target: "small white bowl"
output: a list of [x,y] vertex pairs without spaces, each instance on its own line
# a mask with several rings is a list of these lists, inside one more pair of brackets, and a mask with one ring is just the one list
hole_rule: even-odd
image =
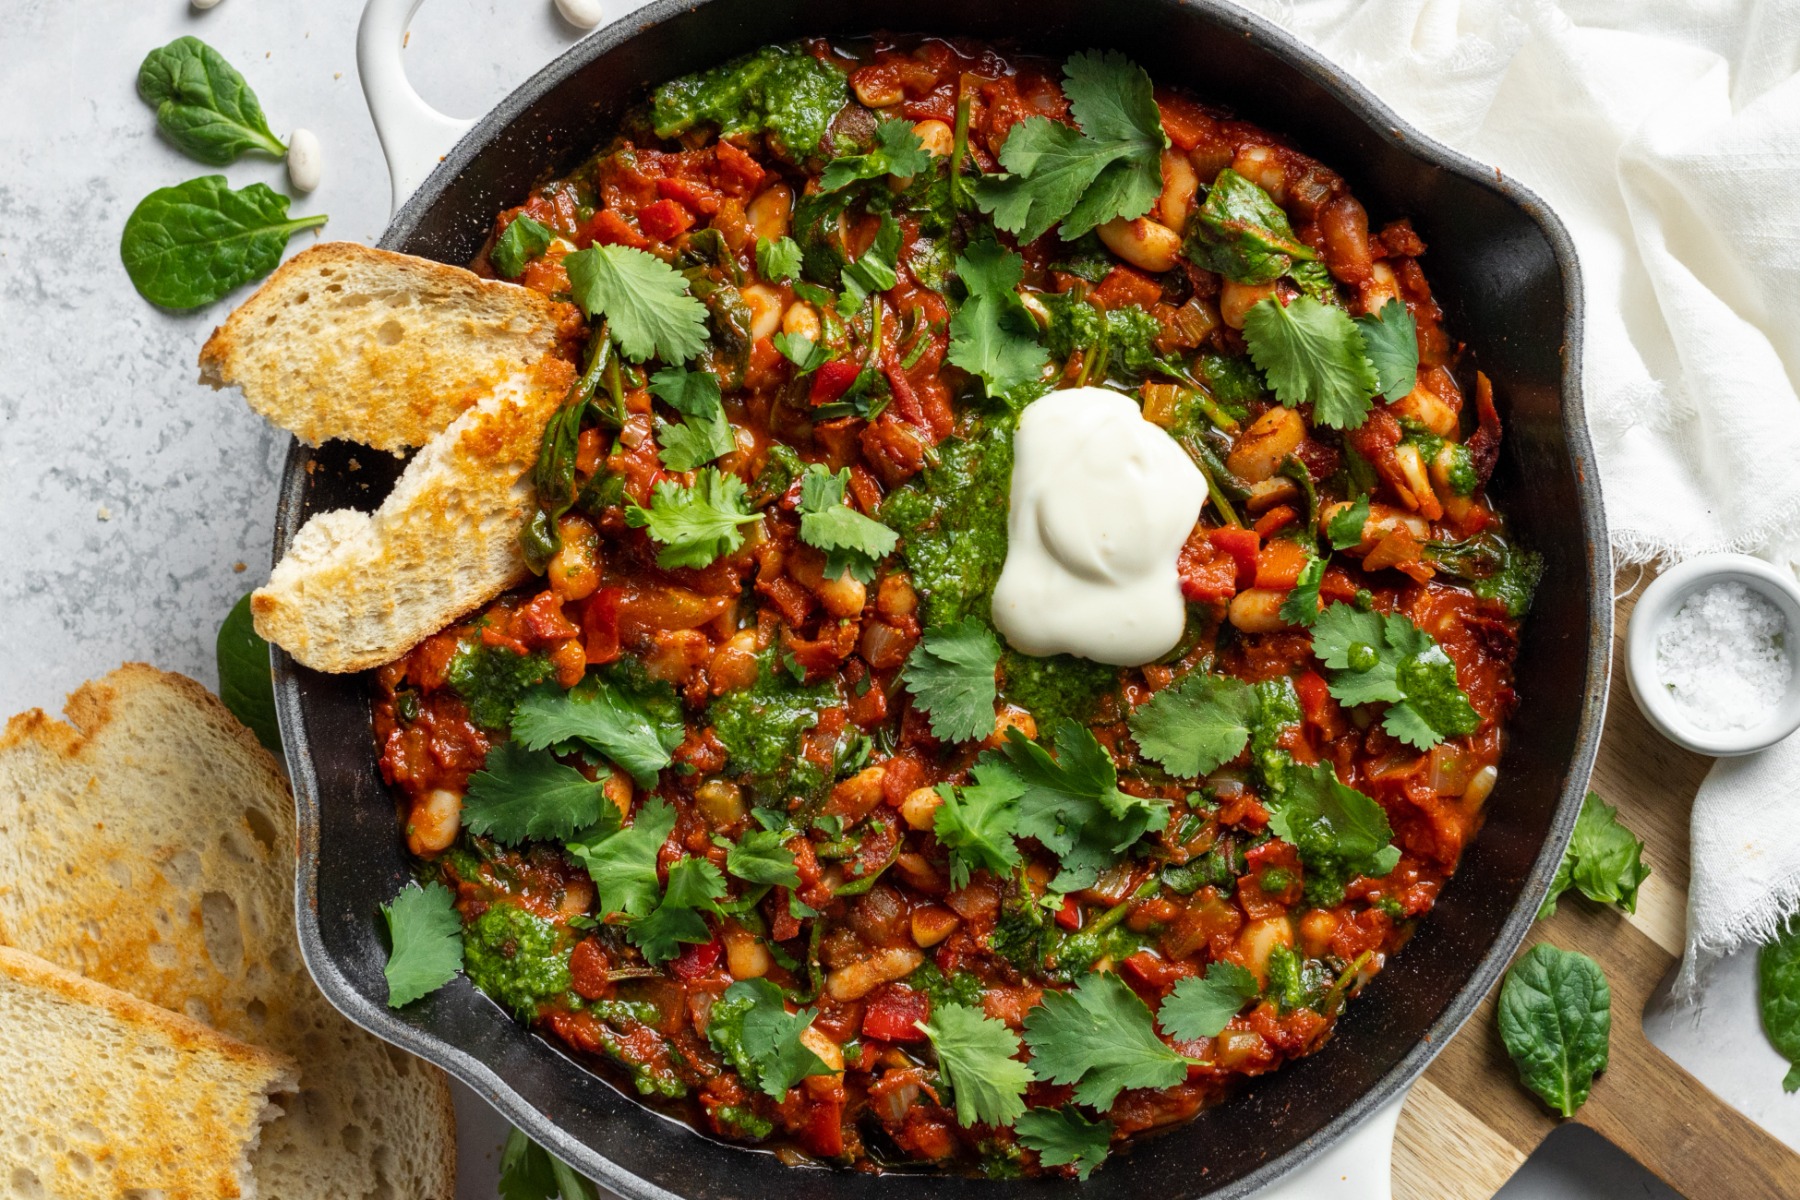
[[[1792,574],[1777,569],[1762,560],[1743,555],[1723,554],[1692,559],[1675,566],[1654,580],[1639,599],[1630,618],[1626,642],[1627,680],[1635,702],[1652,724],[1669,739],[1690,750],[1710,756],[1729,757],[1753,753],[1779,742],[1800,728],[1800,584]],[[1785,650],[1796,669],[1785,692],[1762,722],[1742,730],[1706,730],[1695,727],[1663,686],[1657,662],[1657,639],[1665,624],[1692,594],[1721,582],[1738,582],[1765,597],[1785,614],[1788,632]]]

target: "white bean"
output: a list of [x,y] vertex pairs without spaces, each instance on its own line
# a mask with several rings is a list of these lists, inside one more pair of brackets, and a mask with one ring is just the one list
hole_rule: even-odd
[[579,28],[590,29],[599,25],[604,19],[605,6],[603,0],[555,0],[555,6],[564,20]]
[[190,0],[192,7],[197,10],[208,10],[216,6],[220,0]]
[[286,164],[290,183],[296,191],[304,193],[314,191],[321,181],[322,153],[318,138],[309,130],[297,127],[290,135]]

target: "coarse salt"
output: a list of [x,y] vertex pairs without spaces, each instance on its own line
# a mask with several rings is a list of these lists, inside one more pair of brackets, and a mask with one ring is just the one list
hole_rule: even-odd
[[1740,582],[1726,581],[1702,589],[1687,598],[1657,636],[1656,659],[1661,682],[1686,717],[1699,729],[1711,731],[1746,730],[1765,720],[1784,694],[1794,673],[1786,616],[1769,599]]

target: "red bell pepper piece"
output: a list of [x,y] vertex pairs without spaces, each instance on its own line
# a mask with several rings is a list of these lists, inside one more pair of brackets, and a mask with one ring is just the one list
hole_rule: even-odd
[[929,996],[904,984],[890,984],[874,996],[865,1007],[861,1027],[863,1037],[892,1042],[923,1041],[926,1036],[917,1024],[929,1020],[931,1009]]
[[825,363],[815,371],[809,394],[809,402],[816,407],[836,402],[849,390],[860,372],[858,365],[851,360],[835,359]]
[[1237,589],[1242,590],[1252,586],[1257,574],[1257,560],[1261,539],[1254,531],[1229,527],[1212,530],[1208,537],[1214,546],[1230,554],[1237,564]]
[[671,963],[671,970],[678,978],[688,982],[701,978],[716,968],[722,956],[722,942],[716,934],[709,943],[688,944]]

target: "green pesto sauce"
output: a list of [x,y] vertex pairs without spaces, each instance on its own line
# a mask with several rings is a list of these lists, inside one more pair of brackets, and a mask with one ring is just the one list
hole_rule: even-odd
[[1038,723],[1040,736],[1047,735],[1051,725],[1064,718],[1086,723],[1102,699],[1118,688],[1118,668],[1065,654],[1042,657],[1027,656],[1008,648],[1003,653],[1001,661],[1002,680],[1000,691],[1003,698],[1030,711]]
[[539,1003],[564,995],[572,984],[568,965],[572,939],[555,925],[512,904],[495,903],[466,926],[464,937],[464,962],[466,975],[485,993],[524,1019],[535,1016]]
[[949,625],[972,613],[986,617],[990,598],[1003,566],[1007,544],[1006,529],[1013,458],[1012,435],[1015,418],[1004,414],[985,423],[968,438],[948,440],[939,447],[939,461],[910,482],[892,492],[881,508],[881,519],[902,535],[901,548],[922,601],[921,616],[927,626]]
[[553,677],[554,669],[547,656],[540,654],[520,655],[504,647],[487,645],[476,635],[460,644],[447,669],[446,681],[463,698],[475,723],[485,729],[498,730],[508,726],[518,701],[528,689]]
[[742,774],[759,801],[766,802],[813,794],[827,782],[825,771],[801,755],[803,736],[817,724],[822,710],[841,703],[834,681],[828,679],[809,686],[796,681],[772,654],[766,654],[760,666],[757,682],[751,687],[727,693],[713,700],[708,712],[714,731],[729,752],[728,769]]
[[960,969],[947,976],[932,962],[928,960],[904,980],[909,986],[926,994],[930,999],[933,1011],[951,1003],[975,1008],[981,1005],[985,989],[980,977],[968,970]]
[[703,122],[717,126],[721,137],[760,132],[769,132],[774,143],[796,161],[817,151],[833,118],[850,99],[845,74],[811,55],[802,46],[793,43],[765,47],[711,70],[671,81],[656,89],[651,117],[657,136],[670,139]]

